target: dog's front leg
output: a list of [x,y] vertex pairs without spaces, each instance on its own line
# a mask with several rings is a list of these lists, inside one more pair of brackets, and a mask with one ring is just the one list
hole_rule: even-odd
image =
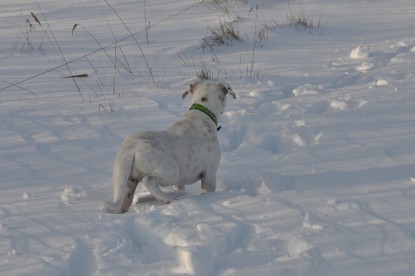
[[176,185],[176,188],[180,191],[184,191],[185,189],[185,185],[183,184],[179,184],[181,185]]
[[201,191],[202,193],[213,192],[216,190],[216,175],[214,174],[210,175],[206,174],[201,178]]

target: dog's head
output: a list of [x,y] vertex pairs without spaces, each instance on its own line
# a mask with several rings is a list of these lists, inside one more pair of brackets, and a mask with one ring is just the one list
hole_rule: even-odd
[[182,95],[183,100],[189,93],[192,94],[192,104],[197,103],[203,105],[208,108],[217,115],[222,114],[224,111],[226,103],[226,95],[229,94],[236,100],[236,96],[229,84],[222,82],[220,83],[198,83],[190,84],[189,88]]

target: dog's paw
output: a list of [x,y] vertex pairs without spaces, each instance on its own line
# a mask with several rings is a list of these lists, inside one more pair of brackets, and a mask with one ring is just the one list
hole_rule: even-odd
[[180,198],[180,194],[184,194],[184,190],[182,193],[182,191],[178,191],[176,192],[170,193],[164,198],[159,201],[163,202],[165,204],[169,204],[174,201],[178,200]]
[[114,204],[115,203],[109,202],[105,202],[103,208],[102,208],[106,213],[119,214],[120,214],[124,213],[122,209]]

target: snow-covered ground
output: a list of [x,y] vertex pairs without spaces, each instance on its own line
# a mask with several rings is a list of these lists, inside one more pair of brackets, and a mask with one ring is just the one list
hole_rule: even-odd
[[[253,275],[415,275],[415,2],[411,0],[377,1],[288,0],[144,1],[128,0],[106,1],[1,0],[0,8],[0,275]],[[181,94],[202,70],[218,80],[226,80],[237,94],[237,100],[229,99],[226,111],[220,119],[222,128],[218,133],[222,149],[222,159],[218,173],[218,192],[199,196],[199,183],[190,186],[185,197],[168,205],[138,203],[123,215],[106,214],[101,206],[112,198],[111,171],[117,148],[126,135],[141,130],[162,130],[187,111],[190,99],[181,100]],[[210,46],[210,31],[222,22],[231,22],[243,39]],[[306,27],[293,24],[299,18],[312,26]],[[88,73],[88,77],[74,79],[62,77]],[[130,36],[133,32],[142,50]],[[70,65],[66,68],[60,50]],[[141,188],[136,195],[147,193]]]

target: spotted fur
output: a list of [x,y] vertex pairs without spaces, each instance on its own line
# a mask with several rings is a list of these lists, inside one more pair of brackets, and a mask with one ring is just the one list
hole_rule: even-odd
[[[152,195],[160,201],[167,203],[176,200],[173,196],[161,190],[160,187],[167,186],[176,186],[180,189],[184,189],[184,185],[192,184],[201,179],[201,193],[214,192],[216,188],[216,174],[220,160],[220,150],[215,123],[205,114],[198,110],[189,110],[180,120],[164,131],[144,131],[128,136],[121,145],[117,154],[113,170],[113,184],[114,198],[113,203],[107,205],[107,211],[114,213],[127,213],[132,203],[134,193],[138,183],[142,183]],[[197,83],[192,85],[181,95],[184,99],[188,93],[192,95],[192,104],[197,103],[204,105],[218,117],[224,110],[226,102],[226,95],[229,94],[236,98],[235,94],[227,83]]]

